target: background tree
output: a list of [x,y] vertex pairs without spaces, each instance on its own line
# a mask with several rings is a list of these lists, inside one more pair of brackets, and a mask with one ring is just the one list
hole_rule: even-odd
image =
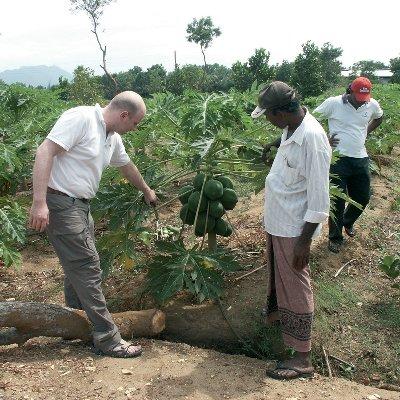
[[[121,91],[132,90],[142,95],[146,91],[145,84],[145,80],[144,76],[145,72],[139,66],[135,66],[127,71],[125,71],[114,74],[115,78],[118,82],[119,90]],[[115,87],[112,81],[104,74],[101,78],[101,80],[104,92],[104,96],[108,99],[111,99],[115,94]]]
[[383,69],[387,68],[385,64],[381,62],[372,60],[362,60],[357,62],[352,65],[350,75],[350,79],[354,79],[359,76],[363,76],[368,78],[373,82],[377,82],[378,80],[374,72],[379,69]]
[[263,48],[259,48],[261,49],[256,49],[254,54],[250,57],[248,61],[248,65],[253,77],[253,81],[257,80],[258,84],[265,84],[269,82],[274,76],[274,67],[269,65],[270,53]]
[[115,88],[115,95],[119,90],[118,84],[115,78],[111,75],[107,69],[106,62],[106,58],[107,46],[102,44],[99,37],[98,30],[100,23],[100,19],[103,13],[103,8],[115,0],[69,0],[73,7],[73,11],[84,11],[89,17],[91,21],[92,27],[91,31],[95,36],[99,47],[102,53],[102,62],[103,62],[100,66],[108,77],[113,83]]
[[189,42],[193,42],[200,45],[203,56],[205,71],[207,68],[206,58],[205,55],[205,51],[210,45],[213,39],[221,35],[220,29],[214,26],[210,16],[199,19],[193,19],[192,23],[188,24],[186,32],[188,33],[187,39]]
[[92,105],[102,100],[102,90],[100,80],[94,76],[94,72],[91,68],[86,68],[83,66],[78,66],[74,71],[74,77],[72,83],[68,86],[69,99],[74,101],[79,104]]
[[325,90],[336,85],[340,83],[341,75],[342,63],[337,59],[342,55],[343,51],[340,47],[335,48],[331,43],[328,42],[323,44],[322,48],[320,50],[320,56],[322,72],[323,80],[323,90]]
[[254,81],[253,76],[248,66],[247,62],[243,63],[238,61],[231,66],[232,79],[234,87],[240,91],[244,91],[249,89]]
[[393,74],[392,78],[391,79],[391,83],[400,83],[400,57],[397,57],[390,60],[390,69]]
[[265,50],[266,49],[261,48],[255,50],[254,54],[244,64],[238,61],[232,65],[232,78],[235,88],[236,88],[242,91],[249,89],[256,80],[258,84],[267,84],[275,75],[274,67],[269,65],[270,53]]
[[51,88],[53,90],[58,90],[58,97],[62,100],[68,100],[69,98],[69,90],[70,84],[67,78],[60,76],[58,80],[59,83]]
[[323,92],[324,82],[322,64],[320,56],[320,50],[312,41],[308,41],[302,45],[302,52],[296,58],[294,62],[294,70],[292,83],[303,97],[316,96]]
[[286,60],[284,60],[279,66],[279,64],[275,66],[275,79],[281,81],[288,83],[290,83],[292,80],[293,75],[294,71],[294,63]]
[[200,91],[204,91],[204,87],[207,79],[205,76],[204,71],[201,67],[196,65],[188,64],[180,67],[168,74],[167,79],[167,90],[175,94],[181,94],[188,89],[192,89]]
[[217,63],[208,65],[208,77],[205,89],[208,92],[228,92],[233,86],[232,75],[230,69],[222,65]]
[[152,94],[160,92],[164,92],[166,88],[166,79],[167,73],[164,67],[160,64],[155,64],[147,69],[145,74],[146,86],[146,90],[143,96],[148,96]]

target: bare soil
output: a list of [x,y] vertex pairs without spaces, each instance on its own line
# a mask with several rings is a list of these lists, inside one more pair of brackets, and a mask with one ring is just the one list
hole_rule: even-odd
[[67,344],[57,340],[43,339],[36,339],[21,348],[12,347],[0,349],[0,398],[6,400],[27,400],[34,399],[57,400],[61,399],[76,400],[112,399],[117,400],[133,399],[154,400],[188,399],[192,400],[219,399],[243,399],[250,400],[263,399],[290,400],[311,399],[348,400],[375,399],[395,400],[400,398],[398,393],[365,386],[339,378],[330,379],[317,375],[313,380],[298,380],[294,382],[275,381],[265,378],[264,372],[267,364],[260,360],[238,355],[229,355],[206,349],[202,349],[183,344],[149,340],[141,340],[146,352],[138,359],[114,359],[95,356],[80,343],[74,342]]

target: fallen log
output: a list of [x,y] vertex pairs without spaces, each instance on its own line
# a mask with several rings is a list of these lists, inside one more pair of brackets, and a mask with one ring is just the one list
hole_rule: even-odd
[[[47,304],[36,302],[0,302],[0,328],[7,328],[5,329],[0,329],[0,345],[19,344],[25,343],[28,339],[39,336],[56,337],[61,337],[65,339],[80,339],[86,341],[91,341],[91,325],[85,313],[85,312],[53,304]],[[129,339],[133,337],[154,337],[165,329],[165,315],[162,311],[155,309],[130,311],[112,314],[115,323],[119,329],[122,336]]]

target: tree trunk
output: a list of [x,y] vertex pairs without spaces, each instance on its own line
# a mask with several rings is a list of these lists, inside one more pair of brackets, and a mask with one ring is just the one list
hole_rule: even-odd
[[[8,328],[0,330],[0,345],[6,345],[15,343],[20,344],[25,343],[28,339],[39,336],[57,337],[61,337],[65,339],[81,339],[85,341],[91,340],[91,325],[84,312],[53,304],[46,304],[35,302],[0,302],[0,328],[5,327]],[[122,336],[127,338],[138,337],[154,337],[165,329],[165,315],[162,311],[155,309],[150,310],[130,311],[112,314],[115,323],[119,329]]]
[[205,73],[207,69],[206,56],[205,58],[205,53],[202,47],[201,46],[201,51],[203,55],[204,67],[204,68]]

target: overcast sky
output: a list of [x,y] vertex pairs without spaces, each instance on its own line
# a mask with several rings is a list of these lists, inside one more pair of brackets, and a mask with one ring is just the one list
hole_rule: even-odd
[[[320,46],[327,41],[343,49],[342,61],[345,67],[365,58],[388,63],[391,58],[400,56],[400,41],[399,26],[400,2],[393,0],[370,1],[338,0],[327,1],[319,0],[242,1],[214,0],[154,0],[150,1],[128,0],[117,0],[105,8],[102,23],[101,40],[107,44],[108,69],[112,72],[124,71],[135,65],[145,68],[160,62],[168,70],[173,69],[174,61],[173,54],[176,49],[178,64],[194,63],[202,64],[201,52],[197,46],[186,41],[186,26],[195,17],[211,16],[214,23],[222,32],[207,51],[207,59],[209,63],[217,62],[230,67],[237,60],[245,61],[258,48],[262,47],[271,52],[271,63],[279,63],[286,59],[292,61],[301,50],[301,44],[310,39]],[[101,54],[90,30],[89,18],[83,13],[74,14],[70,12],[69,0],[1,0],[0,19],[0,71],[26,66],[39,65],[56,65],[70,72],[78,65],[82,64],[100,73]]]

